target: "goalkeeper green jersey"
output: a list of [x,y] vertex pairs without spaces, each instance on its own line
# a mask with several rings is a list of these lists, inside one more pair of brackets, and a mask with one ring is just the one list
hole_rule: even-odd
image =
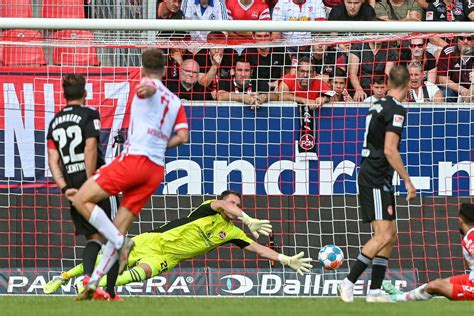
[[166,258],[166,264],[168,270],[181,261],[199,256],[221,245],[229,242],[243,248],[254,242],[242,230],[229,221],[223,218],[221,214],[211,208],[212,199],[203,203],[186,217],[172,221],[151,232],[141,234],[133,238],[135,245],[130,255],[129,261],[142,262],[142,259],[155,258],[158,260],[164,260],[159,258]]

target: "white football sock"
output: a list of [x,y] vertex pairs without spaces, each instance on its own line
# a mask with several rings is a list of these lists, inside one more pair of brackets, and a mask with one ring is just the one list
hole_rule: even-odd
[[408,301],[417,301],[428,300],[432,298],[433,296],[425,291],[427,284],[424,284],[419,287],[405,294],[399,296],[404,296],[403,300]]
[[114,245],[109,241],[104,248],[103,252],[103,256],[101,260],[94,270],[94,271],[90,279],[90,283],[94,283],[99,282],[102,277],[107,274],[110,269],[113,265],[119,258],[117,249],[115,249]]
[[97,229],[107,240],[113,244],[116,249],[120,249],[123,245],[124,237],[117,228],[111,221],[107,216],[102,208],[97,205],[96,204],[90,216],[89,223]]

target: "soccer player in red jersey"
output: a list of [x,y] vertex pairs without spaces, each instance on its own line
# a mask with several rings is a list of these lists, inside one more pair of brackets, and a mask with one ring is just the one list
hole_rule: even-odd
[[[73,197],[73,203],[76,208],[108,241],[105,247],[102,260],[96,268],[90,279],[85,279],[84,283],[86,290],[78,299],[88,299],[94,294],[99,281],[115,262],[119,259],[119,272],[123,271],[127,263],[128,254],[133,246],[133,240],[124,237],[133,221],[164,179],[165,151],[169,148],[175,147],[188,141],[189,133],[185,111],[180,99],[166,88],[161,81],[165,67],[165,58],[159,49],[152,48],[144,51],[142,55],[143,69],[143,78],[141,83],[137,88],[137,94],[132,101],[128,137],[122,153],[109,164],[99,169],[79,190]],[[104,212],[96,203],[109,196],[116,195],[123,192],[123,198],[113,224],[107,217]]]
[[436,295],[445,297],[451,300],[474,300],[474,204],[464,203],[460,207],[458,220],[460,231],[463,236],[461,243],[464,257],[471,270],[469,274],[458,275],[442,279],[437,279],[421,286],[409,292],[391,296],[394,301],[410,301],[427,300]]

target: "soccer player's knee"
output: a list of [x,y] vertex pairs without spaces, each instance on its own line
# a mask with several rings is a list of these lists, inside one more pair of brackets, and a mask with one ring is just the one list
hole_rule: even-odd
[[439,292],[443,285],[443,279],[439,278],[429,282],[426,286],[425,291],[431,294],[434,294]]

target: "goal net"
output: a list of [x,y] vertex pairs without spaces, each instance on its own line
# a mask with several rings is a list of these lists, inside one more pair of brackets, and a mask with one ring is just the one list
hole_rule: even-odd
[[[388,279],[407,289],[435,278],[463,273],[467,269],[463,260],[457,221],[458,204],[471,201],[474,193],[473,132],[473,105],[468,98],[459,97],[456,103],[447,103],[443,93],[437,104],[428,99],[443,87],[436,73],[443,56],[442,48],[431,45],[427,39],[437,37],[450,41],[455,49],[461,41],[472,44],[472,33],[310,33],[296,42],[260,29],[256,23],[253,33],[241,34],[212,32],[210,40],[200,41],[193,33],[126,30],[96,30],[4,29],[0,42],[0,234],[0,294],[42,294],[44,284],[53,277],[81,262],[84,240],[75,236],[68,203],[55,185],[47,167],[45,132],[54,114],[65,105],[61,89],[62,76],[72,72],[85,74],[87,82],[87,105],[98,108],[102,121],[101,143],[108,162],[121,150],[120,136],[126,137],[131,103],[141,76],[139,55],[146,47],[160,47],[168,54],[166,84],[175,88],[184,101],[191,131],[190,143],[167,152],[166,180],[144,209],[130,231],[131,236],[154,229],[165,223],[185,216],[203,201],[229,189],[243,192],[243,209],[251,216],[272,221],[274,232],[272,238],[260,237],[258,242],[290,255],[303,251],[315,260],[311,274],[301,277],[279,265],[226,244],[203,256],[182,263],[172,271],[149,281],[120,288],[122,294],[198,295],[335,296],[337,280],[342,279],[363,245],[372,236],[369,225],[361,223],[358,211],[356,178],[365,127],[365,115],[372,100],[363,100],[375,93],[386,93],[386,68],[396,64],[409,64],[418,70],[422,83],[407,103],[408,119],[400,148],[403,160],[418,190],[418,197],[408,205],[404,184],[396,175],[393,180],[396,189],[398,240],[389,263]],[[318,252],[327,243],[342,247],[346,260],[338,271],[325,271],[317,263]],[[310,82],[303,70],[304,59],[309,61],[311,82],[323,81],[316,91],[310,85],[299,98],[283,100],[280,86],[290,77],[300,86]],[[320,109],[314,106],[317,101],[302,101],[322,94],[322,84],[334,92]],[[245,96],[266,95],[259,106],[246,104]],[[356,294],[364,295],[371,275],[366,273]],[[77,278],[57,292],[74,295],[73,283]],[[186,89],[192,80],[206,86],[199,91]],[[416,63],[417,48],[424,52],[420,70]],[[233,93],[239,97],[226,99],[221,91]],[[278,96],[279,101],[267,102],[271,95]],[[197,70],[185,68],[198,62]],[[457,82],[470,89],[471,82]],[[356,93],[365,93],[361,101],[357,99]]]

